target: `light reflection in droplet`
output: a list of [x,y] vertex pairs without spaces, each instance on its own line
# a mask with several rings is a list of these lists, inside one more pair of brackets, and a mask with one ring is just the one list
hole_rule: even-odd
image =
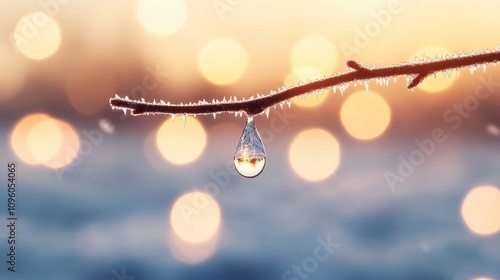
[[293,140],[289,150],[289,160],[294,171],[300,176],[309,181],[319,181],[325,179],[334,173],[339,165],[341,156],[340,145],[333,135],[322,129],[316,128],[312,129],[306,130],[298,134]]
[[219,85],[226,85],[234,83],[240,79],[246,70],[248,62],[247,54],[242,45],[232,38],[224,37],[220,37],[211,40],[204,45],[201,50],[198,57],[198,65],[201,73],[205,79],[214,84]]
[[218,203],[209,195],[202,192],[197,191],[185,194],[177,199],[171,210],[170,217],[170,221],[173,231],[178,237],[186,242],[193,243],[203,242],[211,238],[216,235],[219,229],[221,221],[221,215]]
[[29,14],[21,18],[17,24],[13,35],[16,46],[21,53],[32,59],[38,60],[43,59],[53,54],[59,47],[61,39],[61,33],[58,24],[44,12],[34,12],[36,13]]
[[199,157],[205,148],[206,142],[206,135],[205,130],[199,121],[195,117],[187,116],[185,126],[180,117],[176,118],[173,122],[171,119],[166,119],[159,129],[156,135],[156,144],[163,157],[170,162],[180,165],[190,163]]
[[359,91],[348,96],[341,109],[340,115],[342,123],[344,127],[350,135],[358,139],[365,140],[373,139],[384,133],[390,123],[391,117],[391,111],[389,106],[385,100],[378,94],[372,91],[368,94],[364,91]]
[[137,11],[138,18],[142,26],[150,33],[157,36],[165,36],[177,32],[185,23],[187,12],[187,7],[184,0],[140,0]]
[[489,235],[494,234],[500,231],[500,189],[492,186],[480,186],[473,189],[467,194],[462,203],[461,212],[464,222],[471,231],[479,235]]
[[260,174],[264,168],[266,161],[266,156],[263,143],[254,123],[253,117],[248,117],[246,124],[238,141],[234,157],[234,165],[237,171],[244,177],[251,178]]

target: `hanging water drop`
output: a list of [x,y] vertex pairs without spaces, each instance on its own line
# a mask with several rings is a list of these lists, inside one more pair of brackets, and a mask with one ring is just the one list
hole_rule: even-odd
[[260,136],[256,128],[253,120],[253,116],[248,116],[246,124],[238,141],[234,157],[234,165],[239,174],[248,178],[253,178],[260,174],[264,168],[266,160],[265,150]]

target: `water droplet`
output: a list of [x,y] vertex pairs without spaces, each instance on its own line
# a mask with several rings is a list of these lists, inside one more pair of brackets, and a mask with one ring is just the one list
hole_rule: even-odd
[[234,157],[234,165],[239,174],[248,178],[253,178],[260,174],[264,168],[266,160],[265,150],[260,136],[255,126],[252,116],[248,116],[246,124],[238,141]]

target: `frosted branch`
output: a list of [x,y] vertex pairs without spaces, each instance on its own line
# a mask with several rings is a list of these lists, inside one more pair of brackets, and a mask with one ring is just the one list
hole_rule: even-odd
[[222,101],[214,99],[210,102],[203,100],[196,103],[182,104],[171,104],[170,102],[156,101],[151,102],[132,100],[127,97],[122,98],[118,96],[110,99],[110,104],[113,109],[131,110],[132,115],[152,114],[191,115],[200,115],[211,114],[228,113],[256,115],[264,112],[268,113],[270,107],[282,106],[286,103],[290,104],[291,98],[312,92],[333,88],[335,91],[338,87],[342,93],[351,82],[386,79],[390,77],[404,76],[409,77],[407,87],[411,89],[419,84],[427,77],[438,72],[449,72],[453,70],[467,67],[474,69],[480,66],[500,61],[500,46],[494,51],[481,51],[465,54],[457,54],[433,60],[427,58],[423,61],[418,61],[414,63],[404,63],[396,65],[366,67],[352,60],[346,61],[349,71],[290,88],[282,88],[277,91],[272,91],[267,95],[262,95],[253,96],[248,99],[239,100],[235,97],[230,97],[227,101],[224,97]]

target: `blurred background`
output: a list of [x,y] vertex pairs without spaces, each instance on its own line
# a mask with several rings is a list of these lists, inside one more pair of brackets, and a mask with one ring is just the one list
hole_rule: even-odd
[[267,163],[263,173],[254,179],[245,179],[236,173],[232,164],[235,145],[246,119],[229,115],[189,117],[186,124],[162,115],[133,117],[110,109],[108,100],[116,94],[134,99],[194,102],[234,96],[238,99],[348,70],[344,63],[350,58],[367,65],[385,65],[450,54],[497,48],[500,42],[494,32],[500,28],[499,1],[442,0],[436,1],[383,0],[369,1],[155,0],[66,0],[14,1],[0,0],[0,118],[2,178],[7,178],[6,163],[17,163],[17,273],[7,271],[7,187],[0,192],[0,227],[1,279],[461,279],[500,279],[500,87],[500,68],[493,65],[438,74],[426,80],[413,91],[406,90],[406,77],[381,81],[370,81],[368,94],[364,83],[350,86],[343,94],[330,90],[316,98],[314,94],[293,101],[291,107],[272,109],[268,118],[259,115],[254,120],[266,147]]

